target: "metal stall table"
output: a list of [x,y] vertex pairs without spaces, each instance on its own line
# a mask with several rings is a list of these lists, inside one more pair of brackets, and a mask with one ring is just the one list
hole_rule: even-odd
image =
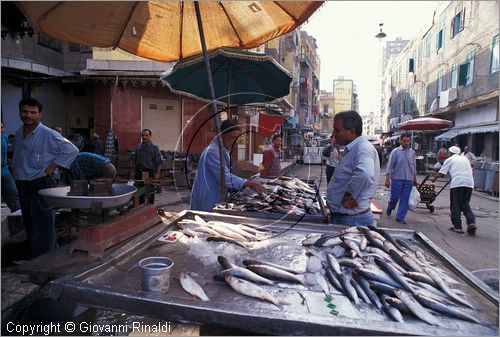
[[[63,278],[50,282],[51,295],[57,300],[75,302],[92,307],[104,308],[155,317],[168,320],[237,328],[261,334],[296,335],[498,335],[498,296],[481,281],[465,269],[421,233],[408,230],[386,229],[394,238],[403,240],[411,247],[421,250],[429,261],[443,269],[459,283],[460,289],[474,305],[475,309],[469,313],[483,323],[477,324],[441,316],[439,326],[432,326],[406,315],[403,323],[393,322],[384,315],[368,306],[355,306],[340,292],[330,292],[339,315],[332,315],[321,290],[314,287],[281,283],[277,286],[261,286],[283,303],[280,307],[267,302],[244,296],[232,290],[225,282],[213,280],[213,276],[222,269],[217,262],[217,255],[224,256],[241,267],[243,259],[260,259],[301,270],[306,270],[308,256],[315,248],[301,246],[301,242],[307,234],[336,232],[346,227],[305,223],[277,222],[203,212],[183,211],[176,216],[150,230],[123,247],[108,262],[74,277]],[[251,251],[227,243],[211,242],[196,242],[197,238],[183,237],[174,243],[163,243],[158,241],[159,236],[183,219],[193,219],[196,214],[207,221],[212,220],[260,225],[273,230],[274,237],[263,241]],[[170,290],[166,293],[152,293],[141,291],[138,271],[127,273],[139,260],[151,256],[167,256],[175,262],[171,272]],[[205,301],[198,300],[182,290],[179,280],[180,273],[191,273],[198,281],[211,300]]]

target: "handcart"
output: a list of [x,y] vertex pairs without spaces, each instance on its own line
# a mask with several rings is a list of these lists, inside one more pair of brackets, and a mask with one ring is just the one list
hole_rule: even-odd
[[421,183],[417,187],[417,189],[420,194],[420,202],[425,204],[430,213],[434,212],[435,208],[432,204],[436,198],[444,189],[450,182],[452,180],[448,180],[441,188],[437,193],[435,190],[435,185],[426,183],[430,176],[431,175],[427,175]]

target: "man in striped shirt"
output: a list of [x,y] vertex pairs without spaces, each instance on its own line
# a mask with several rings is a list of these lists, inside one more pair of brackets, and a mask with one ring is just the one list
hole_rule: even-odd
[[408,211],[408,206],[410,194],[413,186],[417,184],[416,177],[416,155],[414,150],[410,148],[410,134],[402,134],[400,137],[400,146],[392,151],[389,158],[386,170],[385,186],[391,189],[391,195],[386,212],[387,216],[390,216],[399,200],[399,205],[396,217],[396,221],[402,224],[406,224],[405,217]]

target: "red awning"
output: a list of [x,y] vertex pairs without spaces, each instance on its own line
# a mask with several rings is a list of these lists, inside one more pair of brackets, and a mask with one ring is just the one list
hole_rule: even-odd
[[259,133],[265,137],[269,137],[275,133],[279,132],[284,120],[283,116],[268,115],[260,113],[259,116]]

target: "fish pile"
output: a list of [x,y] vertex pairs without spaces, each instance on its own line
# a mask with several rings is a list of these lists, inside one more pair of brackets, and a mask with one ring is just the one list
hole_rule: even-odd
[[[386,230],[373,226],[366,227],[351,227],[334,234],[308,234],[301,244],[305,246],[338,248],[324,253],[325,258],[322,262],[326,278],[339,291],[346,296],[358,308],[363,302],[386,314],[391,319],[398,322],[404,322],[404,315],[413,316],[431,325],[442,325],[439,316],[443,315],[475,323],[480,323],[468,309],[475,309],[462,291],[454,288],[459,282],[450,277],[444,270],[427,260],[422,251],[410,247],[405,241],[393,238]],[[322,275],[318,274],[318,282]],[[316,256],[315,252],[310,254]]]
[[176,223],[177,226],[186,236],[191,237],[204,238],[208,241],[221,242],[228,242],[246,249],[246,250],[250,250],[254,247],[251,244],[262,240],[268,235],[269,231],[265,230],[262,226],[258,226],[251,224],[238,224],[220,221],[206,221],[196,214],[193,219],[184,219]]
[[224,210],[269,212],[285,214],[306,215],[304,214],[315,215],[322,215],[321,207],[316,199],[316,193],[315,189],[299,179],[283,176],[281,176],[267,182],[263,186],[267,189],[267,193],[254,193],[247,189],[243,192],[239,192],[230,198],[229,202],[217,204],[215,208]]

